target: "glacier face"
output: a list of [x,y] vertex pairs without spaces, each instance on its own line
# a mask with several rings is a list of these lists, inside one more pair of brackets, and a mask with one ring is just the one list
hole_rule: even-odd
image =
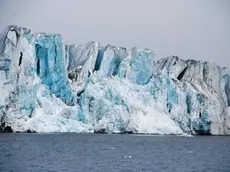
[[80,45],[66,45],[63,41],[61,35],[41,33],[34,34],[28,29],[15,26],[8,26],[0,35],[0,115],[1,123],[0,130],[4,132],[10,131],[19,132],[33,131],[38,132],[91,132],[124,133],[169,134],[175,134],[179,135],[186,134],[230,134],[230,78],[227,68],[218,67],[215,63],[190,60],[183,60],[175,56],[164,58],[158,61],[154,61],[154,52],[148,49],[134,48],[129,51],[125,48],[108,45],[104,47],[97,42],[90,42]]

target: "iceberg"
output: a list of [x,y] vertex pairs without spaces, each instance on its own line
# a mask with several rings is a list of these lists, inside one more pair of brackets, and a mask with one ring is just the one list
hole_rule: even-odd
[[183,60],[176,56],[170,56],[157,61],[154,59],[155,53],[149,49],[139,48],[133,48],[129,50],[123,47],[109,45],[103,46],[94,41],[79,45],[71,45],[65,44],[60,34],[33,33],[28,29],[13,25],[5,28],[0,36],[0,132],[66,132],[89,133],[125,133],[190,135],[199,134],[225,135],[230,133],[230,76],[227,68],[218,66],[215,63],[191,60]]

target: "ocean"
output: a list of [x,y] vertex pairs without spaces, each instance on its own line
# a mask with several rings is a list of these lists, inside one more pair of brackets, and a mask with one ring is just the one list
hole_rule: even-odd
[[230,172],[230,136],[196,136],[192,137],[172,136],[131,135],[127,134],[122,135],[104,134],[76,134],[72,133],[56,134],[47,134],[29,133],[25,134],[15,133],[2,133],[0,136],[0,172],[88,172]]

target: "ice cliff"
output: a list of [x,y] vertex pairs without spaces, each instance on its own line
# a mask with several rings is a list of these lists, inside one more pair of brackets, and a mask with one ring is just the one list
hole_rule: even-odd
[[28,29],[15,26],[7,26],[0,36],[0,131],[6,132],[83,132],[130,133],[165,134],[212,134],[217,135],[230,134],[230,78],[227,68],[219,67],[215,63],[190,60],[183,60],[177,57],[173,56],[154,61],[154,52],[147,49],[135,48],[128,50],[122,47],[115,47],[110,45],[102,46],[96,42],[90,42],[80,45],[66,45],[59,34],[33,33]]

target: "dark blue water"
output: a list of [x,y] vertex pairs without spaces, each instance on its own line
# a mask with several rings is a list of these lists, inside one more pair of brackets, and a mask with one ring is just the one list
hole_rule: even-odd
[[230,172],[230,137],[208,136],[202,136],[189,138],[185,137],[169,136],[147,136],[125,135],[106,135],[92,134],[88,135],[72,134],[0,134],[0,172],[76,172],[137,172],[146,171],[151,172],[203,172]]

